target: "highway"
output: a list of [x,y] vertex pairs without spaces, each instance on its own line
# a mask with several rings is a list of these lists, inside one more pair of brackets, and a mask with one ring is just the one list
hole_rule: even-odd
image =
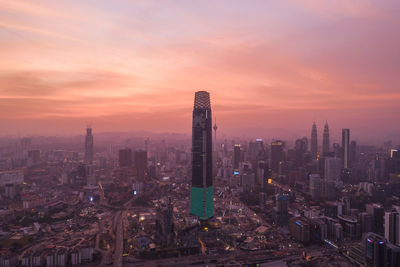
[[121,267],[123,262],[123,258],[122,257],[124,244],[123,233],[123,222],[121,218],[122,214],[122,211],[118,211],[115,216],[116,226],[115,242],[116,241],[115,249],[113,257],[115,267]]

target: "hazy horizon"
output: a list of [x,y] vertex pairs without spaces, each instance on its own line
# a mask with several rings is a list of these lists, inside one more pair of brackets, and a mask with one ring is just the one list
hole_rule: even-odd
[[1,135],[67,135],[83,133],[87,124],[91,124],[96,132],[144,131],[190,133],[194,92],[198,90],[210,91],[213,116],[217,118],[220,133],[230,136],[260,136],[268,134],[268,129],[282,129],[272,133],[275,138],[310,136],[312,122],[316,120],[320,137],[327,119],[333,137],[340,138],[342,128],[350,128],[352,139],[369,141],[392,140],[399,143],[400,79],[396,71],[400,69],[399,47],[400,43],[398,8],[395,1],[327,1],[307,0],[282,2],[278,1],[253,1],[251,5],[240,1],[219,1],[210,6],[201,1],[92,1],[17,1],[0,2],[0,111]]

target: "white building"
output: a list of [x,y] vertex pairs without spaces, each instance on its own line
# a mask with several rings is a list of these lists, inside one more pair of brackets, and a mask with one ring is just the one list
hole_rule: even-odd
[[7,171],[0,171],[0,186],[4,186],[7,184],[15,184],[13,185],[21,184],[24,182],[24,178],[23,171],[21,170],[11,170]]

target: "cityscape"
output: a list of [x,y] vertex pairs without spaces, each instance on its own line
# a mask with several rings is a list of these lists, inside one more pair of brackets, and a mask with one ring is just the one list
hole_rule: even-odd
[[400,63],[397,53],[400,37],[397,31],[400,21],[395,15],[400,6],[393,1],[385,3],[340,0],[334,5],[328,1],[301,0],[296,3],[219,1],[213,6],[195,1],[115,1],[61,2],[16,0],[0,4],[0,54],[5,58],[0,64],[0,237],[0,267],[130,266],[143,267],[227,266],[232,267],[337,266],[400,267],[400,104],[398,71]]

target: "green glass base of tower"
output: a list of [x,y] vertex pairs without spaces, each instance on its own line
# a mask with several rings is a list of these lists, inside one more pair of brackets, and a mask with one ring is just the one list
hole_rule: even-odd
[[[204,199],[204,189],[200,187],[191,187],[190,200],[190,214],[195,215],[199,217],[199,219],[204,220],[213,217],[213,187],[211,186],[205,189],[205,202]],[[204,203],[205,205],[205,217],[204,214]]]

